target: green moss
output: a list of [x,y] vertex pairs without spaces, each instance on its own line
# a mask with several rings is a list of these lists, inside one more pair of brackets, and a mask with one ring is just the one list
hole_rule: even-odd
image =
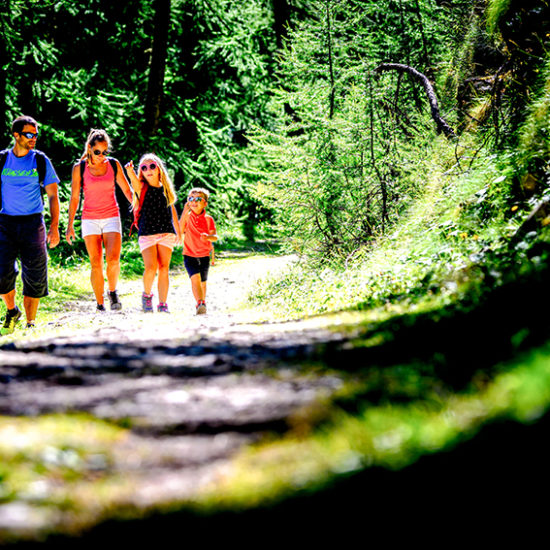
[[35,418],[22,418],[0,417],[0,461],[2,465],[0,485],[0,501],[9,501],[33,493],[32,500],[39,500],[59,497],[59,491],[49,491],[42,494],[39,488],[51,484],[59,486],[70,485],[98,477],[98,472],[93,465],[101,458],[101,463],[106,465],[111,461],[111,447],[125,437],[125,431],[102,421],[85,415],[48,415]]
[[256,446],[241,454],[227,474],[199,498],[193,506],[210,512],[226,508],[244,509],[280,501],[299,490],[316,490],[339,477],[374,466],[392,469],[401,469],[415,462],[420,456],[451,449],[474,436],[484,426],[496,421],[507,420],[522,422],[532,422],[547,412],[550,405],[550,343],[539,349],[500,366],[501,374],[479,391],[451,394],[442,399],[429,401],[422,398],[404,405],[390,404],[366,407],[362,414],[352,415],[341,411],[333,416],[333,421],[320,427],[312,436],[303,439],[292,434],[282,440]]
[[550,157],[550,57],[540,72],[540,90],[536,97],[529,107],[527,117],[520,131],[519,145],[518,149],[522,166],[522,173],[532,172],[538,178],[542,177],[547,170]]
[[497,30],[499,22],[509,9],[512,0],[489,0],[487,5],[486,12],[487,29],[490,34],[494,34]]

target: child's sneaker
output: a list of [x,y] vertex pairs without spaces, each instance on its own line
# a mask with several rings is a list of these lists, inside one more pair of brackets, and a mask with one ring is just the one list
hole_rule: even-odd
[[36,326],[34,321],[29,321],[31,322],[27,322],[26,326],[26,330],[31,330],[31,331],[36,329]]
[[159,312],[170,313],[168,307],[167,303],[159,303],[157,307],[157,312]]
[[111,310],[120,310],[122,307],[121,303],[118,297],[117,291],[115,290],[113,291],[109,291],[108,294],[109,297]]
[[11,314],[8,309],[2,328],[0,330],[0,335],[7,335],[13,333],[16,325],[23,313],[16,306]]
[[153,312],[153,306],[152,304],[153,294],[146,294],[144,291],[142,294],[142,307],[144,312]]
[[206,305],[204,301],[199,301],[197,304],[196,309],[196,313],[197,315],[202,314],[206,314]]

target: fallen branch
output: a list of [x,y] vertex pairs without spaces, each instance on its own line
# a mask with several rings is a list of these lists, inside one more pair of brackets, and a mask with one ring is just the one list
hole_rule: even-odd
[[429,101],[432,117],[436,123],[438,133],[443,132],[446,137],[456,137],[455,132],[441,116],[440,114],[436,95],[432,85],[426,76],[415,69],[407,65],[395,63],[382,63],[376,68],[376,72],[379,72],[389,70],[395,70],[401,72],[405,72],[411,75],[421,81]]

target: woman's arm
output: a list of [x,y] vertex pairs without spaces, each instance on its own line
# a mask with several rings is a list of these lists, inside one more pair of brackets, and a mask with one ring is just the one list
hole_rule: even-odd
[[69,203],[68,225],[66,231],[66,239],[68,243],[72,245],[73,241],[77,239],[74,230],[74,219],[79,206],[81,189],[80,161],[73,166],[71,185],[71,195]]
[[133,198],[132,190],[131,189],[125,176],[121,166],[118,160],[116,160],[118,170],[117,171],[116,182],[119,186],[123,192],[130,204],[132,204]]

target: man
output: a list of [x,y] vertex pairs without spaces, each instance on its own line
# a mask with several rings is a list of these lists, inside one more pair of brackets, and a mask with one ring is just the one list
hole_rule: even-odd
[[[0,294],[7,308],[7,313],[0,331],[2,335],[12,333],[22,314],[16,304],[16,294],[15,285],[18,272],[16,260],[20,260],[22,270],[23,294],[23,302],[28,328],[33,328],[40,299],[48,294],[47,267],[48,260],[46,243],[52,248],[58,245],[60,239],[58,227],[59,219],[58,177],[50,161],[43,153],[35,150],[38,133],[38,124],[32,117],[20,116],[12,122],[12,132],[15,141],[12,149],[0,152],[0,167],[3,163],[0,175]],[[43,216],[42,186],[48,197],[51,222],[47,236]]]

